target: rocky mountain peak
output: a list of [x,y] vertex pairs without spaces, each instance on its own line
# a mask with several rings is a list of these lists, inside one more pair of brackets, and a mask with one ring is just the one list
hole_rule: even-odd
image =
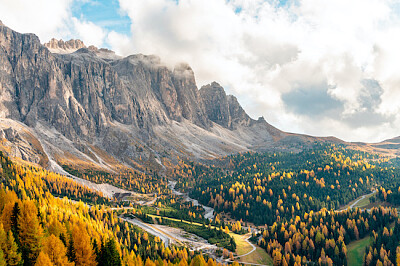
[[56,53],[71,53],[76,51],[82,48],[86,48],[85,44],[81,40],[77,39],[72,39],[68,41],[63,41],[62,39],[58,40],[54,38],[53,38],[48,42],[43,45],[48,48],[51,52]]
[[213,83],[203,86],[200,90],[200,94],[205,106],[205,108],[208,118],[212,121],[224,127],[231,129],[235,129],[239,125],[249,126],[252,120],[246,113],[240,105],[236,97],[231,95],[227,95],[224,89],[221,85],[216,82],[211,82]]
[[0,26],[5,26],[2,22],[0,19]]

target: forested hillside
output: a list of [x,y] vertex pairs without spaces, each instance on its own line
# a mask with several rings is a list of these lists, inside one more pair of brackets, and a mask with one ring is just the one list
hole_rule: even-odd
[[[347,245],[357,240],[371,236],[371,247],[367,247],[363,256],[365,265],[373,265],[381,263],[388,265],[395,264],[400,250],[396,236],[398,229],[398,216],[396,207],[399,203],[400,193],[400,172],[397,159],[391,159],[365,152],[352,150],[340,145],[315,144],[312,148],[296,153],[289,152],[275,153],[246,153],[229,156],[204,164],[181,160],[179,164],[170,174],[179,180],[177,185],[181,190],[188,191],[190,196],[215,209],[218,216],[230,220],[239,220],[263,227],[260,238],[252,238],[272,256],[275,265],[300,265],[314,263],[324,265],[347,265],[349,258],[347,251]],[[350,206],[355,208],[362,199],[367,209],[362,210],[358,208],[346,209]]]
[[260,225],[265,224],[269,225],[284,218],[288,219],[303,215],[305,212],[318,211],[323,208],[336,209],[362,195],[370,193],[384,182],[393,186],[398,185],[394,180],[398,180],[399,171],[379,166],[388,160],[375,155],[351,150],[335,145],[324,145],[316,144],[312,149],[308,149],[298,153],[247,153],[229,156],[215,162],[213,166],[201,164],[181,162],[173,171],[172,175],[179,178],[179,187],[190,191],[190,195],[198,199],[204,204],[214,207],[217,211],[228,213],[235,219],[240,219]]
[[[39,168],[16,165],[0,152],[1,170],[0,207],[0,265],[7,265],[145,265],[200,265],[204,261],[204,257],[181,247],[165,247],[158,237],[154,237],[140,229],[118,218],[116,213],[111,210],[105,205],[97,204],[110,204],[110,200],[100,194],[80,185],[65,177]],[[78,199],[84,199],[94,205],[87,205],[83,203],[55,197],[51,194]],[[208,265],[216,265],[214,261],[210,258]]]

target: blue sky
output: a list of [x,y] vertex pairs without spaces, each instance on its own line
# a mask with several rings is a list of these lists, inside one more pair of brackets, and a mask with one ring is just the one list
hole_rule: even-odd
[[90,21],[103,28],[109,31],[113,30],[119,33],[129,35],[130,31],[131,21],[129,17],[120,10],[119,2],[116,0],[96,0],[83,1],[77,0],[72,7],[72,15],[75,17],[80,18],[84,20]]

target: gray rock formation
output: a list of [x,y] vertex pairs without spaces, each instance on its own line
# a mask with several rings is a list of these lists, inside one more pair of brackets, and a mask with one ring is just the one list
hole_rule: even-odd
[[86,48],[86,47],[82,41],[78,39],[76,40],[72,39],[68,41],[63,41],[62,39],[58,40],[54,38],[53,38],[48,42],[43,45],[48,48],[51,51],[61,52],[64,51],[65,53],[72,52],[78,50],[82,48]]
[[21,122],[29,127],[41,143],[45,143],[46,151],[51,151],[49,157],[73,155],[93,163],[102,163],[99,149],[123,162],[131,164],[135,161],[151,160],[157,158],[159,164],[161,156],[173,158],[179,155],[195,158],[207,158],[245,150],[273,147],[278,139],[283,138],[287,134],[276,129],[263,120],[255,121],[247,115],[234,96],[227,96],[223,88],[217,83],[205,86],[198,90],[192,69],[186,64],[179,64],[172,70],[163,65],[157,56],[133,55],[123,58],[116,56],[112,51],[91,46],[87,48],[80,40],[72,40],[67,42],[53,40],[43,46],[34,34],[20,34],[0,24],[0,118]]
[[232,129],[236,129],[238,125],[249,126],[253,121],[246,113],[240,105],[235,97],[231,95],[227,95],[222,87],[218,83],[214,82],[210,84],[203,86],[200,90],[201,97],[204,104],[207,115],[210,120],[226,128]]

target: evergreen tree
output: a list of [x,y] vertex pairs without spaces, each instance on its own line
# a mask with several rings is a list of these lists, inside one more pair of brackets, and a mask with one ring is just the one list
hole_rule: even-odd
[[207,264],[204,259],[203,257],[204,256],[198,255],[191,261],[190,266],[206,266]]
[[70,262],[71,261],[75,261],[76,259],[75,251],[74,246],[73,239],[71,235],[70,238],[67,249],[67,256]]
[[7,266],[7,265],[4,253],[1,248],[0,251],[0,266]]
[[122,265],[121,262],[120,255],[117,249],[115,241],[112,237],[106,241],[105,245],[102,245],[100,253],[100,260],[98,260],[99,266],[118,266]]
[[67,253],[67,249],[64,245],[61,240],[52,234],[44,240],[43,248],[43,252],[45,252],[48,256],[54,265],[59,266],[71,266],[74,264],[69,262],[66,253]]
[[15,202],[12,212],[11,219],[11,229],[15,239],[16,239],[18,246],[20,246],[19,237],[18,222],[18,218],[20,211],[19,205],[18,202]]

